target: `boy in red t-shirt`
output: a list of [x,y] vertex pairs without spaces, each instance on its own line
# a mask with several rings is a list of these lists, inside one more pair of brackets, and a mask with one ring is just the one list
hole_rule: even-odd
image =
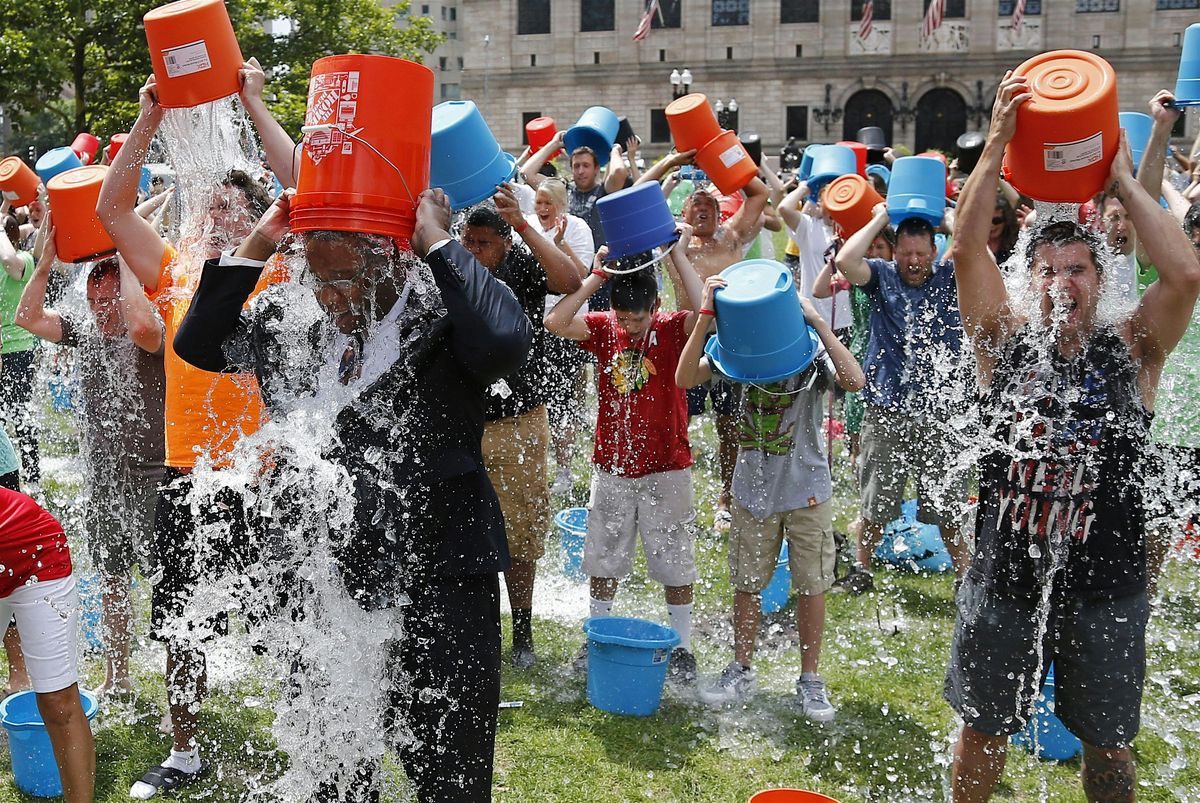
[[[596,357],[599,406],[593,457],[594,471],[583,567],[591,577],[590,616],[610,616],[618,583],[630,570],[640,532],[650,577],[664,585],[670,626],[680,635],[680,643],[671,653],[669,676],[677,681],[694,682],[696,663],[690,648],[693,584],[697,577],[691,526],[694,517],[686,394],[674,381],[674,371],[695,321],[694,302],[700,298],[701,283],[680,247],[670,255],[671,276],[683,311],[661,312],[656,274],[651,268],[611,278],[611,311],[580,313],[581,306],[610,279],[600,266],[608,251],[602,247],[590,276],[585,279],[580,289],[560,301],[545,318],[546,329],[552,334],[576,341]],[[580,669],[586,667],[586,645],[575,665]]]
[[68,545],[62,526],[30,497],[0,486],[0,602],[0,622],[7,622],[15,617],[37,703],[55,753],[66,801],[73,803],[93,800],[95,753],[90,727],[82,706],[78,687],[77,658],[78,597]]

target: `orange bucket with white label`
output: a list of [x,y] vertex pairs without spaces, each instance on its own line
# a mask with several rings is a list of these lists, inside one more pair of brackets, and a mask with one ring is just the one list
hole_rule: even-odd
[[312,66],[297,189],[290,205],[290,227],[297,232],[323,230],[376,234],[408,240],[415,226],[416,199],[428,187],[433,99],[433,73],[429,68],[413,62],[382,55],[347,54],[320,58]]
[[36,199],[41,181],[37,174],[17,156],[10,156],[0,161],[0,191],[5,199],[9,200],[14,208],[27,205]]
[[108,167],[98,164],[74,168],[55,175],[47,184],[47,191],[53,215],[57,256],[62,262],[77,263],[111,255],[117,249],[99,220],[96,210],[98,197]]
[[873,208],[884,201],[883,197],[876,191],[870,181],[857,174],[848,174],[835,179],[827,185],[822,203],[825,209],[841,229],[844,237],[848,237],[867,225],[873,217]]
[[735,194],[747,185],[758,174],[758,168],[734,131],[723,131],[698,151],[695,157],[695,163],[709,178],[722,194],[729,195]]
[[699,150],[722,134],[719,122],[705,95],[700,93],[693,93],[673,101],[667,106],[664,113],[677,151]]
[[1014,73],[1026,76],[1032,98],[1018,107],[1016,131],[1005,152],[1004,176],[1021,193],[1041,201],[1083,203],[1101,190],[1109,174],[1111,163],[1118,149],[1120,132],[1116,74],[1106,60],[1091,52],[1064,50],[1045,53],[1026,60]]
[[193,107],[238,93],[240,86],[238,73],[243,63],[243,57],[223,0],[178,0],[147,12],[143,19],[160,104],[167,108]]

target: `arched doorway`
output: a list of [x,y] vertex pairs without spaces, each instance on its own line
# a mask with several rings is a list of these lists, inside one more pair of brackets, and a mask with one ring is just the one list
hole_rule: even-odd
[[890,99],[882,90],[866,89],[855,93],[847,100],[844,111],[843,140],[853,141],[859,129],[868,126],[877,126],[882,129],[887,142],[892,143],[893,127],[893,107]]
[[965,101],[959,93],[950,88],[935,88],[924,94],[917,102],[915,148],[917,153],[933,149],[942,150],[953,154],[957,138],[967,130],[967,115]]

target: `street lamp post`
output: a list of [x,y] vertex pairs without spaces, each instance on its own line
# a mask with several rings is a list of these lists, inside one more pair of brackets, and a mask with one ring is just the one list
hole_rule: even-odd
[[690,93],[693,77],[689,69],[685,67],[681,73],[677,68],[673,69],[669,77],[670,83],[672,87],[673,98],[678,99]]
[[735,98],[731,98],[727,104],[719,99],[715,102],[714,107],[720,128],[736,131],[738,127],[738,104]]

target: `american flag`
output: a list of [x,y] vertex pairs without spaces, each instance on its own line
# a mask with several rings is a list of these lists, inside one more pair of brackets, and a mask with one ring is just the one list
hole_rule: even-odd
[[658,0],[650,0],[647,4],[645,12],[639,23],[639,24],[632,37],[634,41],[642,41],[647,37],[651,29],[654,16],[657,14],[661,15]]
[[1020,32],[1021,27],[1026,4],[1026,0],[1016,0],[1012,16],[1011,29],[1014,35]]
[[872,30],[873,14],[873,0],[865,0],[862,7],[860,26],[858,32],[859,38],[865,40],[870,34]]
[[923,20],[921,34],[922,40],[931,37],[936,30],[941,26],[944,14],[945,6],[945,0],[931,0]]

